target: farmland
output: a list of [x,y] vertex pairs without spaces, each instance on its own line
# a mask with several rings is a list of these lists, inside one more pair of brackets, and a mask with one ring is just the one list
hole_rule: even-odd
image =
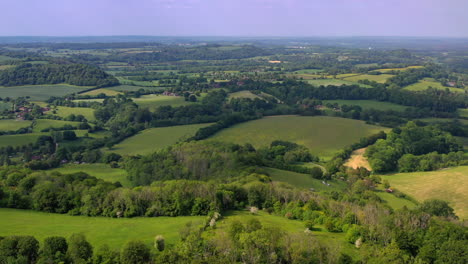
[[95,163],[93,164],[72,164],[61,167],[53,170],[59,172],[63,174],[67,174],[79,172],[83,172],[100,179],[111,182],[119,182],[126,187],[130,187],[131,185],[127,178],[127,173],[125,170],[117,168],[111,168],[108,164]]
[[370,88],[370,86],[362,84],[358,84],[358,83],[346,80],[334,79],[318,79],[316,80],[307,80],[308,83],[315,86],[324,86],[333,85],[337,86],[346,85],[358,85],[365,88]]
[[55,115],[59,116],[63,118],[67,117],[72,114],[77,115],[82,115],[88,120],[93,120],[95,119],[94,114],[94,109],[90,108],[80,107],[74,107],[58,106],[50,110],[49,113],[55,111]]
[[13,147],[20,146],[28,145],[30,143],[35,143],[38,137],[45,134],[46,133],[30,133],[26,134],[8,135],[4,135],[0,136],[0,147],[13,146]]
[[168,105],[173,106],[173,107],[186,105],[191,104],[191,102],[185,101],[184,97],[180,96],[170,96],[156,95],[152,94],[150,95],[146,95],[139,98],[134,99],[134,102],[143,108],[148,108],[152,111],[161,106],[165,106]]
[[303,188],[308,189],[312,188],[316,191],[330,191],[335,190],[339,191],[344,189],[346,184],[341,181],[330,181],[330,186],[323,184],[321,180],[315,179],[311,177],[311,175],[282,170],[271,168],[266,168],[266,167],[262,169],[271,177],[273,181],[285,182],[290,184],[299,188]]
[[86,95],[95,96],[101,94],[105,94],[107,96],[115,96],[122,93],[119,92],[114,90],[103,88],[101,88],[99,89],[92,90],[84,93],[81,93],[81,95]]
[[70,125],[75,127],[79,125],[80,123],[81,122],[64,121],[60,120],[42,119],[38,119],[33,129],[33,132],[40,132],[45,129],[52,128],[58,128],[62,127],[66,125]]
[[5,120],[0,120],[0,131],[15,131],[21,128],[27,127],[31,125],[32,123],[31,121],[21,120],[3,119]]
[[375,75],[365,74],[362,74],[353,76],[345,77],[344,76],[343,80],[356,82],[360,80],[367,80],[374,81],[380,83],[385,83],[387,80],[388,79],[394,76],[395,75],[385,74]]
[[261,99],[263,98],[249,91],[238,91],[240,92],[236,92],[229,94],[229,95],[228,99],[237,98],[245,98],[254,99],[256,98]]
[[329,158],[337,151],[346,146],[356,142],[361,138],[387,129],[378,126],[368,125],[361,121],[332,117],[319,116],[313,117],[289,116],[271,116],[265,118],[236,125],[230,128],[224,129],[208,139],[235,143],[240,144],[250,143],[257,147],[268,146],[273,140],[284,140],[294,142],[305,146],[309,148],[312,154],[317,155],[321,158]]
[[168,243],[175,243],[179,238],[179,229],[184,226],[187,222],[202,222],[205,217],[201,216],[173,217],[166,217],[148,218],[144,217],[126,218],[119,218],[75,216],[37,212],[25,210],[20,210],[0,208],[0,234],[4,235],[32,235],[41,241],[45,238],[51,236],[63,236],[68,237],[74,233],[80,233],[84,234],[89,242],[96,248],[101,245],[107,244],[114,249],[118,249],[125,243],[130,240],[138,239],[144,241],[148,246],[152,245],[155,235],[163,235]]
[[323,104],[325,104],[329,103],[334,104],[336,103],[340,105],[355,105],[360,106],[363,110],[370,109],[375,109],[383,111],[393,110],[394,111],[403,111],[407,108],[409,107],[401,105],[400,105],[388,102],[383,102],[372,100],[322,100]]
[[0,87],[0,97],[10,97],[12,98],[29,96],[31,100],[44,101],[48,99],[52,96],[62,96],[73,93],[80,93],[78,92],[91,88],[84,86],[76,86],[64,84],[57,84],[55,85],[28,85],[22,86],[4,87]]
[[194,135],[200,128],[210,125],[208,124],[197,124],[195,125],[188,125],[147,129],[117,144],[111,149],[109,151],[124,155],[148,154],[172,145]]
[[448,201],[460,218],[464,219],[468,219],[468,211],[467,206],[468,196],[466,192],[468,188],[468,166],[461,166],[452,168],[435,171],[427,172],[400,173],[389,175],[382,175],[381,177],[389,181],[392,186],[416,199],[421,202],[428,199],[436,198]]
[[453,92],[464,92],[464,90],[460,88],[456,88],[443,86],[440,82],[438,82],[431,78],[426,78],[422,80],[421,80],[414,84],[412,84],[404,88],[404,89],[412,91],[423,91],[431,87],[435,89],[442,90],[448,89]]

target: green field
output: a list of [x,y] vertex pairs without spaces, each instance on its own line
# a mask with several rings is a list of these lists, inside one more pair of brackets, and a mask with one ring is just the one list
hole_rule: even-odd
[[460,108],[458,110],[460,117],[467,118],[468,118],[468,109],[464,109]]
[[41,130],[49,128],[59,128],[64,126],[65,125],[79,126],[80,122],[64,121],[60,120],[42,119],[38,119],[37,118],[36,123],[33,129],[33,132],[41,132]]
[[211,124],[195,124],[193,125],[176,126],[157,128],[152,128],[144,130],[136,135],[126,139],[120,143],[113,146],[111,150],[104,150],[109,151],[124,155],[148,154],[172,145],[194,135],[201,128]]
[[329,158],[337,151],[344,147],[360,140],[360,138],[374,134],[387,129],[382,127],[364,124],[366,122],[349,119],[335,117],[321,116],[308,117],[300,116],[272,116],[239,124],[221,131],[208,139],[228,142],[240,144],[250,143],[256,147],[268,146],[273,140],[284,140],[294,142],[305,146],[309,148],[312,154],[317,155],[321,158]]
[[404,71],[410,69],[419,68],[423,68],[423,66],[407,66],[409,67],[399,68],[387,68],[375,70],[376,71],[380,71],[378,72],[385,73],[391,71]]
[[414,84],[412,84],[403,88],[403,89],[413,91],[423,91],[431,87],[439,90],[443,90],[448,89],[453,92],[464,92],[464,89],[444,86],[439,82],[438,82],[431,78],[423,78],[425,79],[421,80]]
[[371,86],[366,85],[346,80],[336,79],[319,79],[315,80],[307,80],[308,83],[315,86],[326,86],[330,85],[334,86],[349,85],[358,85],[362,87],[369,88],[371,88]]
[[95,110],[91,108],[79,107],[75,107],[57,106],[56,108],[52,109],[47,113],[52,113],[53,109],[54,110],[56,111],[56,115],[61,117],[64,118],[72,114],[77,115],[83,115],[88,121],[95,120],[94,111]]
[[401,105],[400,105],[388,102],[383,102],[372,100],[322,100],[323,104],[331,103],[332,104],[336,103],[340,105],[356,105],[360,106],[363,110],[370,109],[375,109],[385,111],[389,110],[398,111],[403,111],[407,108],[409,107]]
[[127,173],[124,169],[116,168],[112,168],[107,164],[97,163],[92,164],[71,164],[52,170],[57,171],[63,174],[67,174],[79,172],[83,172],[100,179],[111,182],[119,182],[126,187],[132,186],[127,178]]
[[429,123],[443,123],[452,122],[455,120],[459,121],[460,123],[464,125],[468,125],[468,120],[464,119],[445,118],[444,118],[419,118],[421,119],[416,119],[418,120]]
[[171,245],[179,240],[179,230],[188,222],[192,221],[198,223],[204,220],[206,216],[174,217],[161,217],[147,218],[143,217],[127,218],[117,218],[74,216],[13,209],[0,208],[0,236],[19,235],[32,235],[42,242],[44,238],[51,236],[63,236],[68,238],[72,233],[80,233],[84,234],[89,242],[96,248],[103,244],[107,244],[114,249],[120,249],[128,240],[141,240],[151,247],[156,235],[163,235],[167,242]]
[[409,200],[397,197],[393,194],[382,191],[375,192],[381,199],[385,200],[388,205],[394,209],[400,209],[406,206],[408,209],[412,209],[416,207],[417,205],[413,202]]
[[68,94],[75,93],[91,88],[92,87],[80,86],[76,86],[65,84],[57,84],[55,85],[30,85],[22,86],[4,87],[0,86],[0,97],[4,98],[8,97],[12,98],[30,96],[31,100],[44,101],[48,99],[52,96],[56,96],[60,97]]
[[462,219],[468,219],[468,166],[460,166],[436,171],[424,172],[400,173],[389,175],[381,175],[382,179],[388,180],[392,186],[421,202],[428,199],[435,198],[448,201],[455,210],[456,214]]
[[122,93],[114,90],[113,90],[105,88],[99,88],[101,89],[97,89],[86,92],[81,94],[82,95],[86,95],[95,96],[101,94],[105,94],[107,96],[115,96],[119,94],[121,94]]
[[[245,223],[250,219],[255,218],[261,222],[262,226],[269,227],[275,227],[292,234],[303,233],[305,229],[304,222],[297,220],[290,220],[282,216],[274,215],[269,214],[263,211],[259,211],[258,215],[253,215],[246,211],[231,211],[226,213],[222,219],[218,221],[216,229],[212,231],[209,231],[209,234],[225,232],[231,223],[236,220]],[[355,260],[360,258],[360,252],[351,244],[345,241],[345,233],[329,233],[323,226],[317,225],[312,232],[312,236],[325,245],[335,249],[338,249],[342,252],[352,256]]]
[[376,75],[366,74],[363,74],[359,75],[351,76],[343,78],[343,79],[347,81],[351,81],[356,82],[360,80],[367,80],[374,81],[378,83],[384,83],[390,78],[394,76],[395,75],[385,74]]
[[13,146],[13,147],[27,145],[30,143],[35,143],[38,137],[44,135],[48,135],[48,133],[29,133],[27,134],[6,135],[4,135],[0,136],[0,147]]
[[7,110],[11,110],[12,108],[12,103],[10,102],[0,101],[0,111]]
[[0,120],[0,131],[15,131],[21,128],[27,127],[31,125],[32,121],[24,120],[6,119],[2,119],[4,120]]
[[302,70],[295,71],[292,73],[301,74],[314,74],[319,73],[324,71],[321,69],[304,69]]
[[309,189],[312,188],[316,191],[333,191],[342,190],[346,188],[346,183],[341,181],[328,181],[330,184],[330,186],[323,184],[321,180],[315,179],[310,176],[311,175],[288,171],[271,168],[264,167],[265,172],[271,177],[273,181],[278,181],[285,182],[297,187]]
[[192,103],[184,100],[186,99],[182,96],[167,96],[151,94],[152,95],[145,95],[139,98],[137,98],[133,99],[136,104],[143,108],[150,108],[148,109],[153,110],[158,107],[163,106],[170,105],[174,107],[179,106],[191,104]]
[[155,91],[163,91],[167,88],[165,87],[153,87],[141,86],[123,85],[118,85],[120,86],[106,87],[106,90],[121,91],[119,92],[126,91],[137,91],[141,89]]
[[228,99],[237,98],[245,98],[254,99],[256,98],[261,99],[263,98],[259,96],[255,94],[254,95],[251,91],[243,90],[245,91],[241,91],[232,93],[229,94]]

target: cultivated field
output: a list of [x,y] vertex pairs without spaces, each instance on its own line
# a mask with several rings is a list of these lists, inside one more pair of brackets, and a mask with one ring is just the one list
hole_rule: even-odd
[[323,104],[329,103],[333,104],[336,103],[340,105],[356,105],[360,106],[363,110],[370,109],[374,109],[386,111],[387,110],[399,111],[403,111],[407,108],[409,107],[401,105],[400,105],[388,102],[383,102],[372,100],[322,100]]
[[193,124],[195,125],[174,126],[170,127],[154,128],[147,129],[141,132],[136,135],[126,139],[120,143],[113,146],[111,150],[104,149],[105,151],[114,152],[123,155],[133,155],[140,154],[142,155],[151,153],[157,150],[159,150],[177,143],[194,135],[201,128],[211,124]]
[[334,181],[328,181],[330,184],[330,186],[323,184],[322,180],[314,179],[310,175],[288,171],[271,168],[264,167],[265,172],[271,177],[273,181],[285,182],[297,187],[302,188],[308,189],[312,188],[316,191],[330,191],[334,190],[339,191],[344,189],[346,185],[344,182],[338,181],[332,180]]
[[76,86],[65,84],[58,84],[54,85],[32,85],[20,86],[6,87],[0,86],[0,97],[4,98],[7,97],[13,98],[29,96],[31,100],[44,101],[48,99],[52,96],[64,96],[68,94],[75,93],[91,88],[92,87],[80,86]]
[[66,125],[78,126],[80,123],[81,122],[64,121],[60,120],[42,119],[37,119],[36,122],[35,126],[33,128],[33,132],[41,132],[41,130],[49,128],[58,128],[62,127]]
[[38,137],[43,135],[47,135],[50,133],[29,133],[27,134],[6,135],[4,135],[0,136],[0,147],[13,146],[13,147],[20,146],[28,145],[30,143],[35,143]]
[[105,88],[99,88],[101,89],[97,89],[86,92],[81,94],[82,95],[86,95],[95,96],[101,94],[105,94],[107,96],[115,96],[119,94],[121,94],[122,93],[114,90],[113,90]]
[[2,119],[4,120],[0,120],[0,131],[15,131],[21,128],[27,127],[31,125],[32,121],[24,120],[6,119]]
[[107,164],[97,163],[92,164],[71,164],[52,170],[57,171],[63,174],[67,174],[79,172],[83,172],[100,179],[111,182],[120,182],[123,186],[128,187],[132,187],[127,177],[127,173],[124,169],[116,168],[112,168]]
[[374,81],[378,83],[384,83],[390,78],[394,76],[395,75],[385,74],[376,75],[366,74],[363,74],[359,75],[351,76],[343,78],[344,80],[356,82],[360,80],[366,80]]
[[457,215],[462,219],[468,219],[468,196],[467,192],[468,188],[468,166],[461,166],[437,171],[423,172],[400,173],[389,175],[383,175],[382,178],[388,180],[392,186],[421,202],[428,199],[435,198],[448,201],[455,210]]
[[141,107],[144,108],[150,108],[148,109],[153,110],[158,107],[163,106],[170,105],[174,107],[179,106],[191,104],[191,102],[185,101],[185,98],[181,96],[167,96],[151,94],[152,95],[145,95],[139,98],[136,98],[132,100]]
[[245,90],[245,91],[234,92],[234,93],[229,94],[228,99],[239,98],[245,98],[254,99],[256,98],[261,99],[263,98],[259,96],[255,94],[254,94],[250,91]]
[[107,244],[113,249],[120,249],[127,241],[134,240],[141,240],[151,247],[156,235],[163,235],[167,242],[171,245],[179,240],[179,230],[188,222],[200,223],[204,220],[206,216],[173,217],[160,217],[148,218],[144,217],[126,218],[95,217],[75,216],[38,212],[27,210],[21,210],[0,208],[0,236],[19,235],[34,235],[41,243],[45,237],[54,236],[63,236],[68,238],[73,233],[83,233],[96,250],[100,245]]
[[370,171],[372,171],[372,169],[366,157],[364,157],[364,156],[366,149],[367,148],[363,148],[353,151],[350,157],[343,165],[351,168],[356,169],[360,167],[363,167]]
[[330,158],[337,151],[348,145],[357,142],[360,138],[374,134],[386,129],[382,127],[364,124],[366,122],[335,117],[319,116],[312,117],[296,116],[271,116],[260,119],[239,124],[221,131],[207,140],[213,140],[229,142],[241,144],[250,143],[256,147],[268,146],[273,140],[282,140],[294,142],[305,146],[309,148],[312,154],[317,155],[321,158]]
[[421,80],[414,84],[412,84],[403,88],[404,89],[412,91],[423,91],[431,87],[439,90],[443,90],[448,89],[453,92],[464,92],[464,89],[444,86],[439,82],[438,82],[431,78],[423,78],[425,79]]

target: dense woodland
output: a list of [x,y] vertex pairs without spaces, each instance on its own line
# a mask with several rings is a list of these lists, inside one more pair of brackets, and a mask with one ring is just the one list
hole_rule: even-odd
[[[22,43],[2,45],[0,53],[0,90],[25,85],[70,84],[90,88],[78,93],[52,96],[41,102],[30,99],[29,94],[0,98],[2,120],[29,121],[28,125],[17,129],[0,131],[0,136],[41,134],[30,144],[0,146],[0,208],[24,209],[50,213],[114,218],[149,217],[207,216],[202,225],[190,223],[181,228],[177,244],[166,244],[163,236],[156,236],[152,247],[140,241],[129,241],[118,251],[105,246],[95,249],[81,233],[70,236],[51,236],[41,241],[29,235],[0,236],[0,263],[347,263],[464,263],[468,261],[466,220],[460,219],[447,201],[436,199],[419,201],[392,187],[377,174],[382,173],[435,171],[444,168],[468,165],[466,151],[460,139],[468,137],[467,117],[462,113],[468,106],[466,51],[455,45],[457,51],[443,56],[434,49],[407,49],[389,44],[380,49],[363,49],[359,41],[346,48],[293,42],[260,40],[249,42],[210,43],[182,40],[177,45],[163,42],[67,43]],[[389,129],[361,138],[327,158],[311,154],[312,150],[300,144],[278,139],[263,147],[206,140],[217,133],[238,124],[274,115],[327,116],[360,120]],[[173,145],[144,155],[121,155],[113,152],[115,146],[147,129],[207,123],[207,125]],[[295,233],[267,225],[256,218],[248,221],[233,221],[221,231],[217,224],[232,211],[247,211],[254,216],[262,213],[304,223],[304,232]],[[64,167],[68,164],[105,164],[110,169],[120,169],[126,172],[128,184],[107,181],[86,173],[60,173],[51,169]],[[320,191],[274,180],[269,169],[300,173],[325,185],[331,183],[344,187]],[[341,234],[357,255],[319,240],[314,234],[318,226],[330,234]],[[355,169],[345,166],[353,151],[367,147],[365,155],[373,171],[360,167]],[[178,104],[150,107],[141,103],[146,98],[164,94],[182,101]],[[387,73],[389,79],[379,82],[366,79],[341,83],[340,74],[379,76]],[[380,196],[381,192],[415,204],[414,208],[394,208]],[[327,103],[326,100],[372,100],[378,107],[366,108],[352,104]],[[426,78],[441,86],[415,91],[406,88]],[[378,103],[392,103],[402,108],[398,111],[380,109]],[[43,126],[38,132],[37,125],[42,121],[57,121],[60,125]],[[93,115],[82,115],[81,109],[89,109]],[[69,109],[68,115],[59,115],[60,109]],[[439,123],[428,122],[431,118],[445,120]],[[247,91],[250,96],[231,96]],[[335,80],[326,85],[313,82]]]

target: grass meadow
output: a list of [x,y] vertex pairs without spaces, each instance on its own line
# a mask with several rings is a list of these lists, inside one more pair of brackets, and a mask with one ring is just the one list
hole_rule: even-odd
[[330,158],[337,151],[348,145],[357,142],[362,138],[388,129],[379,126],[369,125],[362,121],[335,117],[321,116],[308,117],[302,116],[272,116],[239,124],[223,130],[206,140],[222,141],[240,144],[250,143],[256,147],[268,146],[273,140],[283,140],[297,143],[306,146],[310,150],[312,154],[317,155],[321,158]]
[[261,99],[263,98],[259,96],[255,94],[254,94],[250,91],[245,90],[243,91],[236,92],[229,94],[228,99],[239,98],[245,98],[252,99],[252,100],[256,98]]
[[53,85],[32,85],[18,86],[6,87],[0,86],[0,97],[4,98],[7,97],[13,98],[29,96],[31,100],[40,101],[44,101],[48,99],[52,96],[64,96],[68,94],[74,93],[78,93],[84,90],[91,88],[86,86],[76,86],[65,84],[57,84]]
[[33,132],[41,132],[41,130],[49,128],[58,128],[62,127],[66,125],[78,126],[80,123],[81,122],[65,121],[60,120],[44,119],[37,119],[36,122],[35,126],[33,128]]
[[315,80],[307,80],[308,83],[315,86],[327,86],[332,85],[332,86],[351,85],[358,85],[365,88],[371,88],[371,86],[360,84],[359,83],[346,80],[336,79],[319,79]]
[[72,114],[77,115],[83,115],[88,121],[95,120],[94,111],[95,110],[91,108],[79,107],[74,107],[58,106],[55,108],[51,109],[48,113],[52,114],[52,111],[55,110],[57,116],[64,118]]
[[462,219],[468,219],[468,196],[467,192],[468,188],[468,166],[453,167],[455,168],[442,169],[437,171],[423,172],[401,173],[386,175],[381,175],[382,179],[388,180],[392,187],[394,187],[421,202],[428,199],[435,198],[445,200],[454,208],[457,215]]
[[82,95],[86,95],[95,96],[101,94],[105,94],[107,96],[115,96],[119,94],[121,94],[122,93],[114,90],[113,90],[105,88],[99,88],[101,89],[97,89],[86,92],[81,94]]
[[157,217],[152,218],[146,217],[123,218],[75,216],[39,212],[27,210],[23,210],[0,208],[0,236],[19,235],[34,235],[41,243],[46,237],[53,236],[61,236],[68,237],[74,233],[83,233],[96,250],[100,245],[107,244],[114,249],[120,249],[127,241],[134,240],[140,240],[152,247],[155,235],[163,235],[167,243],[172,244],[178,241],[179,237],[179,230],[188,222],[201,223],[205,218],[205,216]]
[[32,123],[32,121],[24,120],[6,119],[2,119],[4,120],[0,120],[0,131],[15,131],[21,128],[27,127],[31,125]]
[[48,135],[48,133],[30,133],[26,134],[5,135],[0,136],[0,147],[12,146],[12,147],[28,145],[30,143],[35,143],[37,139],[38,138],[43,135]]
[[124,169],[116,168],[111,168],[108,164],[98,163],[92,164],[71,164],[60,167],[52,170],[59,172],[63,174],[67,174],[79,172],[83,172],[100,179],[114,183],[115,182],[120,182],[123,186],[128,187],[132,187],[127,177],[127,173]]
[[385,74],[375,75],[365,74],[361,74],[359,75],[351,76],[343,78],[343,79],[347,81],[351,81],[356,82],[360,80],[366,80],[374,81],[378,83],[384,83],[390,78],[394,76],[395,75]]
[[360,106],[363,110],[370,109],[375,109],[384,111],[388,110],[399,111],[404,111],[404,110],[409,107],[401,105],[388,102],[383,102],[372,100],[322,100],[323,104],[331,103],[332,104],[336,103],[340,105],[356,105]]
[[182,96],[166,96],[160,95],[153,94],[149,95],[145,95],[139,98],[136,98],[132,100],[141,107],[144,108],[148,108],[152,111],[161,106],[163,106],[170,105],[174,107],[186,105],[193,103],[184,100],[186,99]]
[[453,92],[464,92],[464,89],[444,86],[439,82],[438,82],[431,78],[423,78],[425,79],[421,80],[414,84],[412,84],[403,88],[404,89],[412,91],[423,91],[431,87],[439,90],[443,90],[448,89]]
[[165,148],[194,135],[201,128],[211,124],[195,124],[193,125],[189,125],[166,127],[146,129],[131,137],[126,139],[120,143],[113,146],[111,150],[104,149],[105,151],[114,152],[123,155],[149,154],[157,150]]

